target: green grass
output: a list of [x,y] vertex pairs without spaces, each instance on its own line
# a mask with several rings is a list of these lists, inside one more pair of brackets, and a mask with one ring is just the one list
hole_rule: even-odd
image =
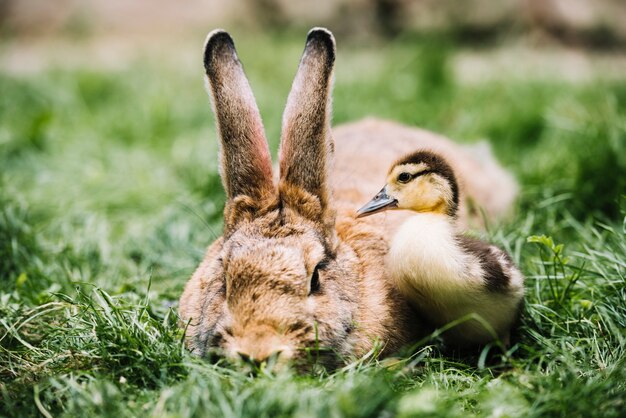
[[[119,71],[49,70],[33,76],[0,75],[0,361],[0,416],[255,416],[624,416],[626,412],[626,232],[624,196],[626,189],[626,82],[596,81],[579,85],[534,80],[461,85],[455,81],[448,60],[455,50],[450,44],[406,41],[373,49],[340,44],[334,97],[335,125],[371,114],[429,128],[465,142],[489,138],[499,159],[518,176],[523,189],[515,216],[503,225],[491,225],[486,236],[509,250],[527,276],[526,308],[515,345],[506,353],[450,358],[440,353],[436,341],[395,362],[364,358],[341,370],[304,375],[259,373],[255,378],[238,369],[193,358],[183,349],[176,315],[177,299],[208,244],[220,233],[224,198],[217,172],[216,139],[209,103],[202,85],[201,68],[177,68],[172,62],[143,59]],[[282,110],[302,47],[301,39],[254,37],[237,44],[261,108],[272,147],[276,151]]]

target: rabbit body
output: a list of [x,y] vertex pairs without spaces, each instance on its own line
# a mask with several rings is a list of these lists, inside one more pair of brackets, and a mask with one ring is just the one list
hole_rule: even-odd
[[[395,122],[370,118],[339,126],[332,131],[335,142],[335,164],[333,178],[336,201],[348,203],[351,210],[370,199],[373,193],[380,188],[380,179],[385,177],[389,169],[399,157],[419,149],[428,150],[438,153],[446,159],[457,174],[462,199],[457,213],[459,226],[465,227],[469,225],[482,227],[482,214],[491,219],[503,218],[508,214],[517,195],[518,187],[514,177],[497,163],[486,143],[475,145],[459,145],[440,135],[418,128],[405,126]],[[374,225],[383,225],[389,237],[393,237],[393,232],[410,216],[410,212],[395,213],[387,219],[387,214],[379,215]]]
[[[369,119],[330,130],[330,95],[335,49],[333,36],[324,29],[313,29],[308,35],[304,53],[285,109],[279,159],[280,175],[273,180],[271,161],[258,111],[230,36],[220,30],[210,33],[205,47],[205,67],[220,136],[220,169],[228,200],[224,212],[224,234],[209,247],[203,260],[186,286],[180,301],[180,315],[186,326],[186,344],[193,353],[201,356],[214,351],[223,356],[263,361],[272,358],[306,365],[314,361],[333,367],[366,353],[379,343],[384,354],[393,352],[425,335],[425,324],[393,284],[385,268],[385,261],[394,229],[403,221],[402,217],[355,219],[355,208],[373,193],[391,164],[398,156],[417,148],[433,148],[446,156],[462,178],[467,180],[463,185],[464,195],[490,214],[500,215],[506,212],[517,191],[513,179],[492,160],[482,161],[473,152],[432,133],[389,122]],[[471,220],[471,213],[464,202],[463,220]]]

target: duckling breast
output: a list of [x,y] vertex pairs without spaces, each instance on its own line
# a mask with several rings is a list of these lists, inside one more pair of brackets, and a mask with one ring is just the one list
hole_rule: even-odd
[[481,268],[480,263],[472,263],[471,257],[464,253],[458,244],[455,237],[456,233],[454,225],[450,218],[444,215],[436,214],[416,214],[404,222],[397,232],[391,242],[387,263],[388,271],[401,291],[409,295],[415,292],[417,297],[434,298],[449,296],[450,302],[454,301],[454,295],[463,292],[468,292],[480,284],[480,278]]
[[492,340],[494,331],[503,341],[519,312],[519,307],[523,294],[523,277],[505,252],[489,244],[469,238],[460,240],[451,219],[442,215],[426,214],[417,214],[405,221],[392,240],[387,260],[387,268],[399,291],[438,327],[471,314],[476,314],[489,324],[486,328],[483,322],[472,320],[464,322],[448,332],[446,339],[458,343],[482,343]]

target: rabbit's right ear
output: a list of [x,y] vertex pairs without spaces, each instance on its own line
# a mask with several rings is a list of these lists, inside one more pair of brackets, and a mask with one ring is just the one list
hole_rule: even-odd
[[211,32],[207,37],[204,53],[204,64],[220,138],[220,172],[229,203],[241,196],[247,196],[250,201],[261,201],[274,193],[271,158],[260,115],[249,84],[237,55],[233,40],[227,32],[218,29]]
[[322,28],[314,28],[308,34],[304,51],[287,102],[283,118],[280,153],[280,179],[279,188],[282,199],[303,211],[308,205],[304,205],[302,198],[306,196],[313,196],[317,202],[311,206],[318,206],[317,210],[307,211],[306,216],[316,221],[320,221],[334,231],[334,214],[331,204],[331,192],[329,179],[333,148],[330,125],[331,111],[331,95],[332,79],[335,56],[335,43],[333,35],[327,30]]

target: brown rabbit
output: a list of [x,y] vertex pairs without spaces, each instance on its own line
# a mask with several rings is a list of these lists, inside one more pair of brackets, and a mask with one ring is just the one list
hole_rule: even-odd
[[[309,32],[303,54],[284,113],[279,161],[280,173],[277,183],[273,180],[271,158],[257,106],[230,36],[222,30],[211,31],[205,44],[204,63],[221,142],[220,171],[227,197],[224,213],[224,234],[209,247],[204,259],[186,286],[180,301],[180,316],[188,325],[186,339],[187,347],[199,356],[214,351],[223,356],[261,362],[275,357],[280,362],[313,359],[331,367],[364,354],[380,342],[384,353],[391,353],[424,335],[424,324],[390,281],[384,266],[389,240],[401,217],[388,222],[385,216],[355,219],[357,206],[373,194],[390,165],[398,156],[417,148],[431,148],[446,156],[465,183],[462,187],[461,218],[468,219],[467,200],[494,216],[503,214],[515,196],[515,182],[488,156],[482,161],[470,152],[435,134],[383,121],[368,120],[341,127],[331,133],[330,91],[336,50],[333,36],[327,29],[315,28]],[[339,164],[333,166],[334,154]]]

